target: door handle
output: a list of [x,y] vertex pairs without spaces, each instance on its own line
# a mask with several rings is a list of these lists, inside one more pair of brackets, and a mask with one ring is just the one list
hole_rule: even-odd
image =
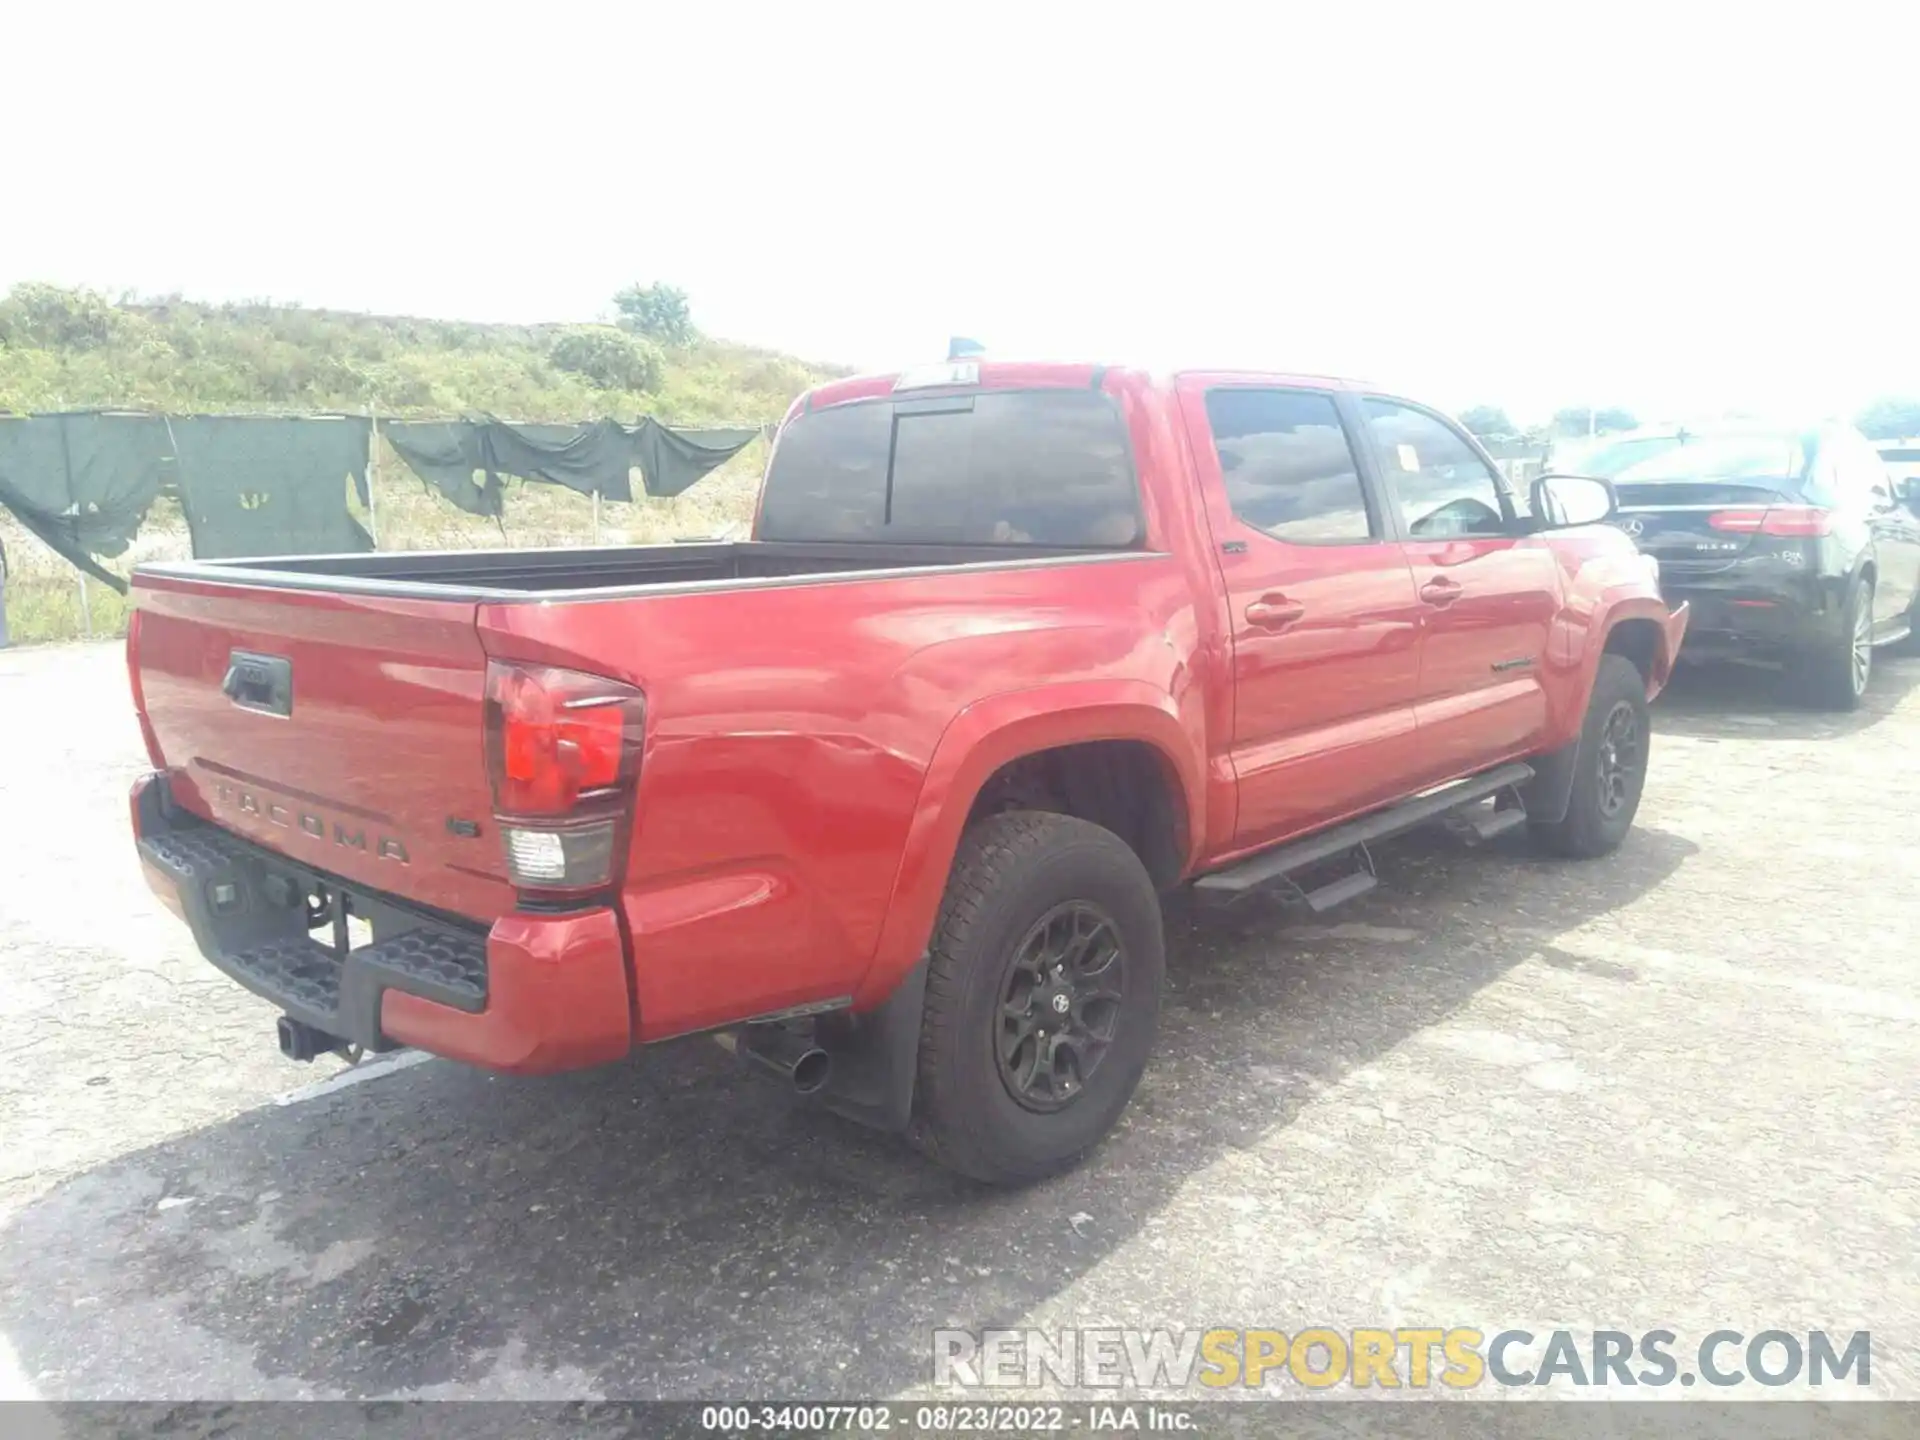
[[1269,594],[1249,604],[1244,612],[1248,623],[1256,627],[1276,631],[1283,630],[1301,620],[1306,613],[1305,606],[1280,594]]
[[1436,577],[1423,584],[1419,590],[1420,597],[1427,603],[1436,607],[1448,605],[1458,598],[1462,592],[1462,586],[1458,583],[1442,577]]

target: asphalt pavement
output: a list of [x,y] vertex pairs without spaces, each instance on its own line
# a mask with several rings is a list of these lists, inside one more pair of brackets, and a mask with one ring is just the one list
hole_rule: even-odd
[[777,1090],[708,1039],[677,1042],[597,1072],[525,1081],[410,1055],[351,1071],[286,1063],[274,1048],[273,1010],[212,971],[138,877],[124,794],[144,765],[117,645],[0,651],[0,1396],[107,1399],[908,1397],[930,1395],[933,1328],[1471,1326],[1481,1330],[1872,1331],[1871,1395],[1920,1399],[1920,1008],[1913,985],[1920,876],[1920,661],[1887,662],[1862,713],[1839,718],[1796,709],[1758,672],[1688,674],[1657,708],[1652,776],[1637,828],[1617,856],[1586,864],[1537,858],[1513,835],[1476,850],[1426,832],[1380,849],[1381,888],[1312,924],[1259,900],[1226,916],[1172,915],[1168,1003],[1157,1057],[1120,1132],[1075,1173],[1022,1192],[984,1190]]

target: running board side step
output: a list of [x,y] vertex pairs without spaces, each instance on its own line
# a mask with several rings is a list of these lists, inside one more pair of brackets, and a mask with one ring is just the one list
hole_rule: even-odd
[[1315,889],[1301,893],[1304,902],[1314,913],[1321,913],[1376,888],[1378,881],[1374,870],[1359,869]]
[[[1301,891],[1299,897],[1317,912],[1371,890],[1377,882],[1368,844],[1405,832],[1431,820],[1522,785],[1534,776],[1531,765],[1515,762],[1458,781],[1289,844],[1258,853],[1234,865],[1199,877],[1192,886],[1201,897],[1229,901],[1274,883],[1289,883],[1294,873],[1353,851],[1358,864],[1353,872],[1313,891]],[[1479,839],[1485,840],[1525,821],[1524,811],[1516,806],[1476,818],[1472,827]]]
[[1486,809],[1482,806],[1468,807],[1456,816],[1450,817],[1446,823],[1457,826],[1462,837],[1471,845],[1485,843],[1524,824],[1527,818],[1524,809],[1517,804],[1504,808]]

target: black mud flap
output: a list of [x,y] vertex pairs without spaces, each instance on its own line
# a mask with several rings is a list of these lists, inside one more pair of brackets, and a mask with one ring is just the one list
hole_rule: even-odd
[[1580,742],[1577,736],[1573,741],[1557,750],[1533,757],[1528,761],[1534,771],[1532,778],[1518,787],[1527,820],[1553,825],[1565,819],[1570,803]]
[[837,1012],[821,1016],[815,1021],[815,1039],[833,1058],[828,1080],[816,1097],[820,1104],[850,1120],[884,1131],[905,1132],[911,1118],[929,960],[923,955],[883,1004],[865,1013]]

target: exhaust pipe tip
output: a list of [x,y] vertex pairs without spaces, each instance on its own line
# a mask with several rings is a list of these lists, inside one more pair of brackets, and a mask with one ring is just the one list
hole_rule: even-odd
[[797,1092],[804,1095],[816,1093],[826,1085],[831,1069],[831,1056],[823,1049],[814,1047],[803,1053],[794,1063],[791,1070],[791,1080]]
[[778,1026],[750,1025],[737,1032],[736,1053],[757,1067],[783,1078],[800,1094],[812,1095],[827,1085],[832,1066],[831,1055],[827,1050],[791,1030]]

